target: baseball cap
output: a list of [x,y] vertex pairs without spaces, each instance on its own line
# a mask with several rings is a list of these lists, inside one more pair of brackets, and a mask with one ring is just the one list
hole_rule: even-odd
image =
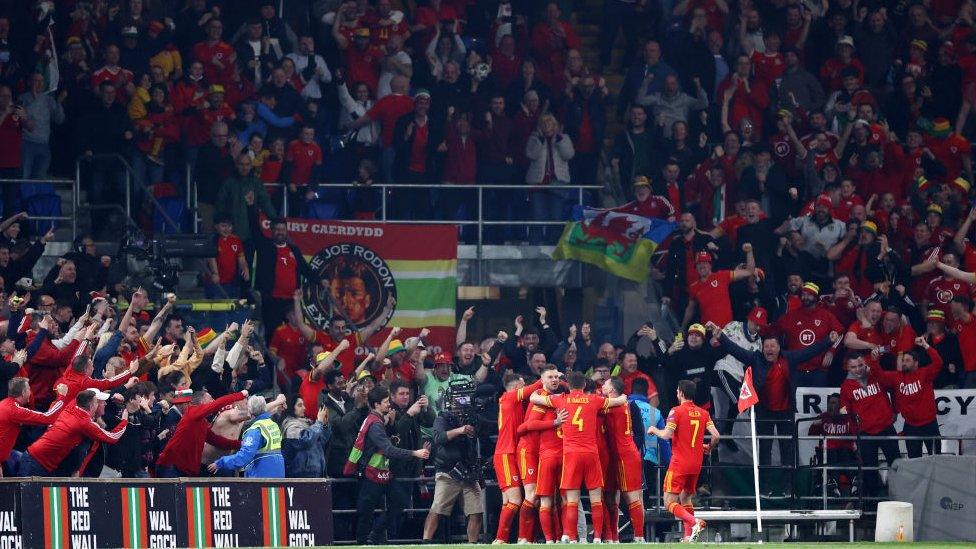
[[837,46],[844,45],[850,46],[850,47],[854,48],[854,42],[853,38],[849,35],[843,35],[837,42]]
[[123,28],[121,32],[122,36],[138,36],[139,32],[135,26],[128,26]]
[[689,335],[694,332],[699,333],[704,338],[706,334],[706,330],[703,325],[699,323],[695,323],[690,326],[687,331]]
[[928,205],[927,210],[926,208],[926,213],[936,213],[940,215],[941,217],[943,214],[943,210],[941,206],[933,203],[933,204]]
[[447,352],[440,352],[435,355],[434,360],[434,364],[453,364],[454,359],[451,353]]
[[93,392],[96,400],[102,401],[106,401],[111,397],[110,393],[102,391],[96,388],[89,388],[84,390]]
[[209,91],[211,94],[216,93],[225,93],[225,90],[223,86],[219,84],[214,84],[210,86]]
[[806,282],[801,289],[801,292],[807,292],[812,294],[816,296],[820,294],[820,289],[818,285],[812,282]]
[[747,320],[751,321],[757,325],[761,327],[766,327],[768,324],[768,313],[764,308],[760,307],[754,307],[748,314]]
[[354,36],[361,37],[370,37],[370,29],[367,27],[357,27],[353,32]]
[[695,257],[695,264],[703,262],[708,263],[713,263],[713,257],[709,252],[702,250],[697,253]]
[[634,187],[645,186],[650,187],[650,180],[645,176],[641,175],[634,178],[632,186]]
[[431,100],[431,95],[429,91],[425,88],[421,88],[416,90],[413,97],[415,100],[424,97]]
[[919,39],[915,39],[910,42],[910,46],[915,47],[920,49],[924,52],[927,52],[928,48],[928,43],[924,40]]
[[866,220],[860,224],[860,228],[868,231],[874,234],[878,234],[878,229],[877,224],[870,220]]

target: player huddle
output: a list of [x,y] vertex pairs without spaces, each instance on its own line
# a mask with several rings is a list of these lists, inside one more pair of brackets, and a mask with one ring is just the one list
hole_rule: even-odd
[[[588,491],[594,543],[618,542],[620,504],[625,504],[633,527],[635,543],[643,542],[645,508],[642,499],[642,459],[633,435],[646,432],[639,409],[624,396],[622,380],[610,378],[600,386],[594,386],[582,373],[570,372],[564,382],[560,372],[550,364],[535,383],[527,385],[520,374],[509,374],[504,378],[505,392],[499,399],[498,436],[493,461],[503,503],[494,544],[507,543],[516,514],[518,518],[518,543],[534,542],[537,520],[547,543],[578,542],[579,507],[582,488]],[[672,458],[664,482],[665,502],[668,511],[684,523],[684,541],[697,541],[706,523],[694,517],[692,503],[703,458],[717,442],[719,434],[707,412],[694,404],[695,382],[684,380],[678,383],[677,395],[679,404],[671,410],[663,430],[650,425],[646,433],[672,442]],[[703,442],[706,431],[711,435],[711,443]]]

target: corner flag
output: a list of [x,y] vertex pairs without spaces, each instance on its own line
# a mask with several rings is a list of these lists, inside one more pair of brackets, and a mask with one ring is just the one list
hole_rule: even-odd
[[738,409],[740,413],[753,406],[759,402],[754,386],[751,366],[746,369],[740,391],[738,403]]

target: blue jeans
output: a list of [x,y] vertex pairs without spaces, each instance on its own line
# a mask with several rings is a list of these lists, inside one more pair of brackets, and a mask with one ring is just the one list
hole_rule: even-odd
[[29,453],[24,452],[21,457],[20,465],[18,469],[18,476],[23,477],[37,476],[38,477],[44,477],[53,476],[52,472],[46,469],[32,458]]
[[157,466],[155,472],[156,478],[177,478],[183,476],[175,467],[171,466]]
[[395,149],[391,147],[389,148],[383,147],[381,150],[381,171],[384,182],[388,183],[393,182],[393,167],[396,157]]
[[[45,143],[37,143],[26,140],[22,142],[22,163],[23,177],[26,179],[46,179],[52,158],[49,144]],[[22,185],[22,192],[25,198],[35,194],[46,193],[54,193],[53,186],[46,184],[25,184]]]
[[[533,189],[528,192],[531,206],[532,221],[555,221],[564,220],[565,192],[561,190],[537,190]],[[529,240],[531,244],[554,244],[561,233],[563,227],[555,225],[544,226],[538,225],[531,225],[529,229]]]

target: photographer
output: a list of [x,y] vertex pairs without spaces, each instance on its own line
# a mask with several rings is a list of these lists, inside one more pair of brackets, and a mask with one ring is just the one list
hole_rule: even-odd
[[[394,413],[392,440],[396,447],[411,451],[422,448],[422,428],[429,429],[433,426],[435,415],[426,395],[422,395],[412,402],[413,391],[408,383],[398,380],[390,384],[391,408]],[[394,478],[401,479],[415,478],[422,475],[422,468],[419,462],[413,460],[391,461],[390,468]],[[416,484],[412,482],[406,483],[400,482],[390,495],[397,503],[391,504],[390,508],[400,510],[410,507]],[[395,515],[391,512],[388,517],[388,538],[395,539],[403,522],[403,511]]]
[[462,411],[463,405],[462,399],[471,397],[456,397],[449,392],[445,397],[445,410],[434,420],[434,450],[435,484],[433,501],[424,526],[423,539],[425,543],[433,539],[441,515],[449,516],[458,497],[463,496],[463,512],[468,519],[467,526],[468,543],[477,543],[483,515],[480,461],[478,457],[474,438],[476,434],[475,419]]
[[357,505],[357,516],[356,539],[358,545],[383,543],[386,529],[386,516],[374,517],[374,511],[385,497],[389,516],[396,516],[398,510],[393,508],[397,502],[396,498],[390,498],[392,477],[389,467],[390,460],[410,460],[414,458],[423,460],[429,458],[429,452],[426,448],[411,451],[395,447],[386,431],[387,427],[394,420],[394,412],[391,408],[389,391],[380,385],[371,389],[367,396],[370,411],[363,422],[343,470],[346,476],[356,475],[360,478]]

